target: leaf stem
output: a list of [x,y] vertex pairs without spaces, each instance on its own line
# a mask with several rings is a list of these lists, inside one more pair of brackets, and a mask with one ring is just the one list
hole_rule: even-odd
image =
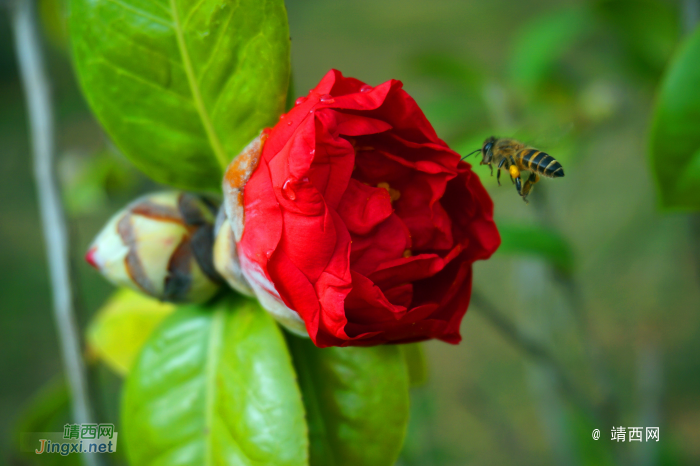
[[[34,6],[32,0],[16,0],[10,3],[10,14],[19,69],[27,104],[33,159],[33,166],[52,291],[54,317],[57,327],[61,353],[70,391],[74,423],[86,423],[92,421],[92,411],[88,397],[84,363],[80,351],[79,333],[74,314],[69,261],[67,229],[59,191],[54,175],[55,135],[50,89],[42,55],[39,33],[36,26]],[[80,455],[84,465],[95,466],[101,464],[94,455]]]
[[200,117],[213,151],[223,171],[226,169],[230,161],[227,157],[223,147],[219,140],[203,101],[197,80],[186,45],[182,29],[176,0],[170,0],[170,4],[174,23],[174,28],[179,49],[182,56],[183,64],[196,108]]

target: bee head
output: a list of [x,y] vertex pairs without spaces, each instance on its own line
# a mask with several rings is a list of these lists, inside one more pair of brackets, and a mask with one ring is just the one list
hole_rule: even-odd
[[491,138],[486,139],[481,150],[484,163],[490,163],[493,156],[492,149],[497,139],[493,136],[489,137]]
[[483,145],[481,149],[477,149],[463,157],[462,156],[462,161],[463,160],[476,153],[481,152],[482,156],[482,164],[486,163],[490,163],[493,156],[492,149],[496,141],[496,137],[492,136],[486,140]]

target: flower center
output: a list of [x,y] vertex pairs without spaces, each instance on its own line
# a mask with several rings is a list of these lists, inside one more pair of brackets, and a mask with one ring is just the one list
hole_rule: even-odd
[[390,198],[392,203],[397,200],[400,199],[401,195],[400,191],[397,190],[390,187],[390,185],[386,182],[381,182],[376,185],[378,186],[376,187],[385,189],[389,192]]

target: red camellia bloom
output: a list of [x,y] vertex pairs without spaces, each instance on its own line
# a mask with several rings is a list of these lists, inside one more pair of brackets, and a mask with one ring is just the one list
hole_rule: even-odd
[[265,131],[257,143],[258,156],[247,156],[254,161],[244,170],[245,153],[231,164],[224,181],[228,217],[234,217],[235,247],[243,277],[262,303],[277,319],[293,328],[295,318],[319,347],[413,342],[433,338],[452,343],[460,342],[459,326],[470,301],[473,261],[490,257],[500,244],[500,236],[492,219],[493,203],[472,169],[440,139],[414,100],[402,88],[402,82],[393,80],[372,88],[333,69],[270,130]]

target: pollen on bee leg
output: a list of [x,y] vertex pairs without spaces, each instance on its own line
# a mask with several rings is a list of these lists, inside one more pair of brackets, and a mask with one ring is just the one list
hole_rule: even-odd
[[390,187],[390,185],[386,182],[381,182],[377,184],[377,188],[382,188],[387,190],[388,191],[390,196],[391,202],[397,201],[401,197],[401,193],[397,190]]
[[511,177],[516,178],[520,176],[520,172],[518,168],[514,165],[511,165],[509,168],[509,172],[511,176]]

